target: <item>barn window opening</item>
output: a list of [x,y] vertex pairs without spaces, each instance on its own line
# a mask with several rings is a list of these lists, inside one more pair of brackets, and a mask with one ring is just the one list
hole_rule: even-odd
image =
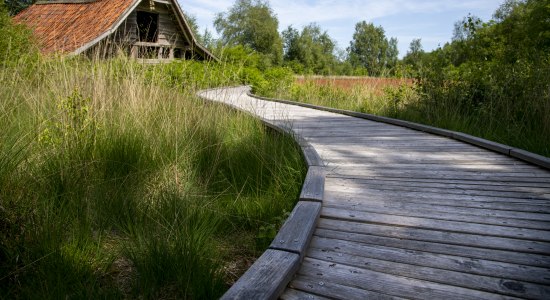
[[158,36],[158,21],[159,17],[158,14],[147,12],[142,11],[138,11],[137,14],[138,33],[140,42],[149,42],[153,43],[157,42]]
[[175,48],[174,51],[174,58],[179,58],[177,59],[183,58],[183,56],[182,49],[178,48]]
[[143,46],[138,48],[138,52],[137,56],[138,58],[149,59],[157,59],[158,57],[158,55],[159,47],[148,46],[146,47]]

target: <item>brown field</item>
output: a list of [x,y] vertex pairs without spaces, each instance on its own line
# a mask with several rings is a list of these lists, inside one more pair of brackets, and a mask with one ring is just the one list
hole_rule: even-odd
[[348,90],[358,87],[367,87],[381,94],[382,94],[387,87],[398,87],[404,84],[409,85],[413,85],[413,79],[387,78],[367,77],[345,76],[306,76],[308,77],[298,76],[295,82],[298,84],[313,83],[317,85],[342,88]]

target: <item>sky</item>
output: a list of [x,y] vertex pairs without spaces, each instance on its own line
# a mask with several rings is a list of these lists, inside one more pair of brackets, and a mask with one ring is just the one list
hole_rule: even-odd
[[[270,0],[270,5],[279,20],[279,33],[291,25],[299,30],[304,26],[315,22],[335,40],[339,48],[344,49],[348,47],[352,38],[356,23],[363,21],[371,22],[375,25],[383,27],[388,38],[394,37],[398,38],[399,57],[403,57],[409,48],[410,43],[413,39],[420,38],[425,51],[430,51],[451,40],[455,21],[461,20],[470,13],[479,17],[484,21],[489,21],[496,10],[505,0]],[[218,12],[227,12],[236,0],[178,0],[183,10],[196,18],[201,31],[207,29],[217,37],[218,35],[214,28],[213,22]]]

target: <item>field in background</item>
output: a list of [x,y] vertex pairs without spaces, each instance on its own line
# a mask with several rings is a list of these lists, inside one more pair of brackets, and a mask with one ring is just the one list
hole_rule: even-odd
[[301,77],[296,77],[289,88],[277,94],[272,94],[268,96],[325,106],[380,115],[390,115],[394,116],[396,113],[417,100],[417,96],[414,92],[415,86],[413,80],[409,79],[362,77],[336,76],[311,76]]
[[369,90],[373,90],[377,95],[383,95],[388,88],[397,88],[403,85],[412,85],[414,80],[410,79],[369,77],[349,76],[296,76],[295,83],[300,85],[307,84],[312,84],[320,86],[326,86],[351,90],[358,87],[368,87]]

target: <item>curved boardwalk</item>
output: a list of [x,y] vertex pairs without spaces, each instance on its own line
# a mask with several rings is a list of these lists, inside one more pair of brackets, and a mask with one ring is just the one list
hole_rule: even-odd
[[246,95],[246,87],[207,91],[202,96],[246,110],[273,124],[289,129],[306,140],[316,149],[326,166],[325,191],[320,218],[302,264],[283,294],[281,299],[392,299],[396,298],[423,299],[550,299],[550,172],[519,160],[454,140],[400,127],[292,105],[259,100]]

